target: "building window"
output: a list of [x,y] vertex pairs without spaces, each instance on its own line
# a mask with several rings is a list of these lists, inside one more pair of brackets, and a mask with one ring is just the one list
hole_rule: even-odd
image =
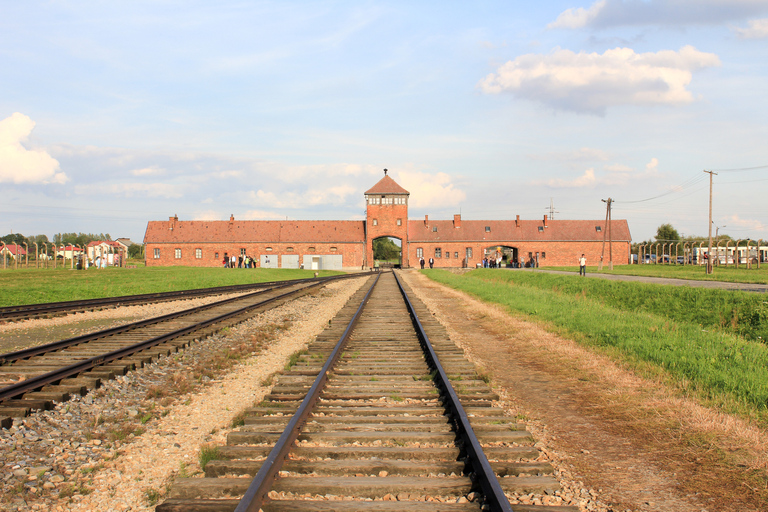
[[403,219],[399,218],[397,220],[397,226],[401,226],[402,224],[402,220]]
[[181,259],[182,255],[181,250],[180,248],[176,248],[175,251],[175,258],[177,259]]
[[160,250],[159,248],[155,248],[153,252],[153,255],[154,259],[159,259],[160,257]]
[[308,252],[312,253],[316,252],[316,248],[314,247],[309,247],[308,250]]
[[435,248],[435,258],[440,258],[442,257],[442,253],[441,248]]
[[423,257],[423,248],[420,247],[416,249],[416,255],[419,259]]
[[542,226],[538,226],[538,230],[539,232],[543,232],[544,231],[544,227]]
[[450,259],[450,255],[451,255],[450,251],[446,251],[445,255],[446,259]]
[[438,230],[437,226],[433,226],[432,230],[433,232],[437,232]]
[[287,247],[286,250],[286,252],[293,252],[294,250],[294,248],[292,247]]
[[330,250],[331,252],[335,252],[337,251],[337,247],[331,247]]
[[240,250],[240,254],[241,256],[245,256],[246,254],[246,250],[245,248],[241,248]]
[[471,247],[467,247],[466,250],[466,256],[468,260],[472,258],[473,256],[473,252]]
[[216,252],[214,254],[214,259],[217,260],[219,259],[219,254],[220,253]]
[[377,226],[378,225],[378,221],[377,219],[373,219],[372,222],[373,226]]
[[489,232],[491,231],[490,226],[485,226],[485,232]]
[[197,248],[196,250],[195,248],[195,255],[196,259],[201,259],[202,257],[202,250],[201,248]]
[[541,258],[544,259],[546,258],[546,252],[541,252]]
[[266,252],[271,252],[273,250],[272,247],[266,247]]
[[459,258],[459,254],[458,252],[454,252],[454,258],[457,259]]
[[602,231],[602,227],[600,226],[595,226],[595,228],[596,232],[600,232]]

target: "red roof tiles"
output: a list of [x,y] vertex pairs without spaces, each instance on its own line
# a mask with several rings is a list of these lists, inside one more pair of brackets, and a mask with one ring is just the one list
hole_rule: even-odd
[[383,178],[365,193],[366,195],[385,194],[398,194],[409,195],[409,192],[396,183],[392,178],[385,174],[384,178]]
[[361,242],[365,239],[364,229],[365,221],[260,221],[256,220],[240,221],[186,221],[170,220],[168,221],[149,221],[145,237],[145,243],[180,243],[198,241],[233,242],[248,242],[257,241],[266,243],[331,242],[339,243],[348,242]]

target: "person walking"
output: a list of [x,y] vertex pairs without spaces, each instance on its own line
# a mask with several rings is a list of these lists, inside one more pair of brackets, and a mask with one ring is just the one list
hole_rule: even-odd
[[423,257],[421,258],[420,259],[420,265],[421,269],[424,269],[425,265],[425,261]]
[[429,268],[431,269],[433,268],[434,260],[435,259],[431,258],[429,260]]
[[582,254],[578,261],[579,261],[579,272],[580,276],[585,276],[586,274],[586,259],[584,254]]

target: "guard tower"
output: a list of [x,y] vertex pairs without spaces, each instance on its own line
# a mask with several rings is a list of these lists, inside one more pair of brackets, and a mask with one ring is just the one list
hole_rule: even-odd
[[373,255],[373,240],[382,237],[392,237],[401,240],[401,264],[403,268],[409,267],[407,250],[408,238],[407,228],[408,224],[408,198],[410,194],[387,175],[387,169],[383,169],[385,176],[378,183],[368,190],[365,194],[367,208],[366,213],[366,261],[365,266],[372,267],[374,262]]

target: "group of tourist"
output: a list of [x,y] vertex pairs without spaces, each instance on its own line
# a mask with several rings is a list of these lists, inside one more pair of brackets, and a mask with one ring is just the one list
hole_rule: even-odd
[[229,256],[225,252],[222,264],[226,268],[256,268],[256,260],[248,255],[234,256],[236,255]]

